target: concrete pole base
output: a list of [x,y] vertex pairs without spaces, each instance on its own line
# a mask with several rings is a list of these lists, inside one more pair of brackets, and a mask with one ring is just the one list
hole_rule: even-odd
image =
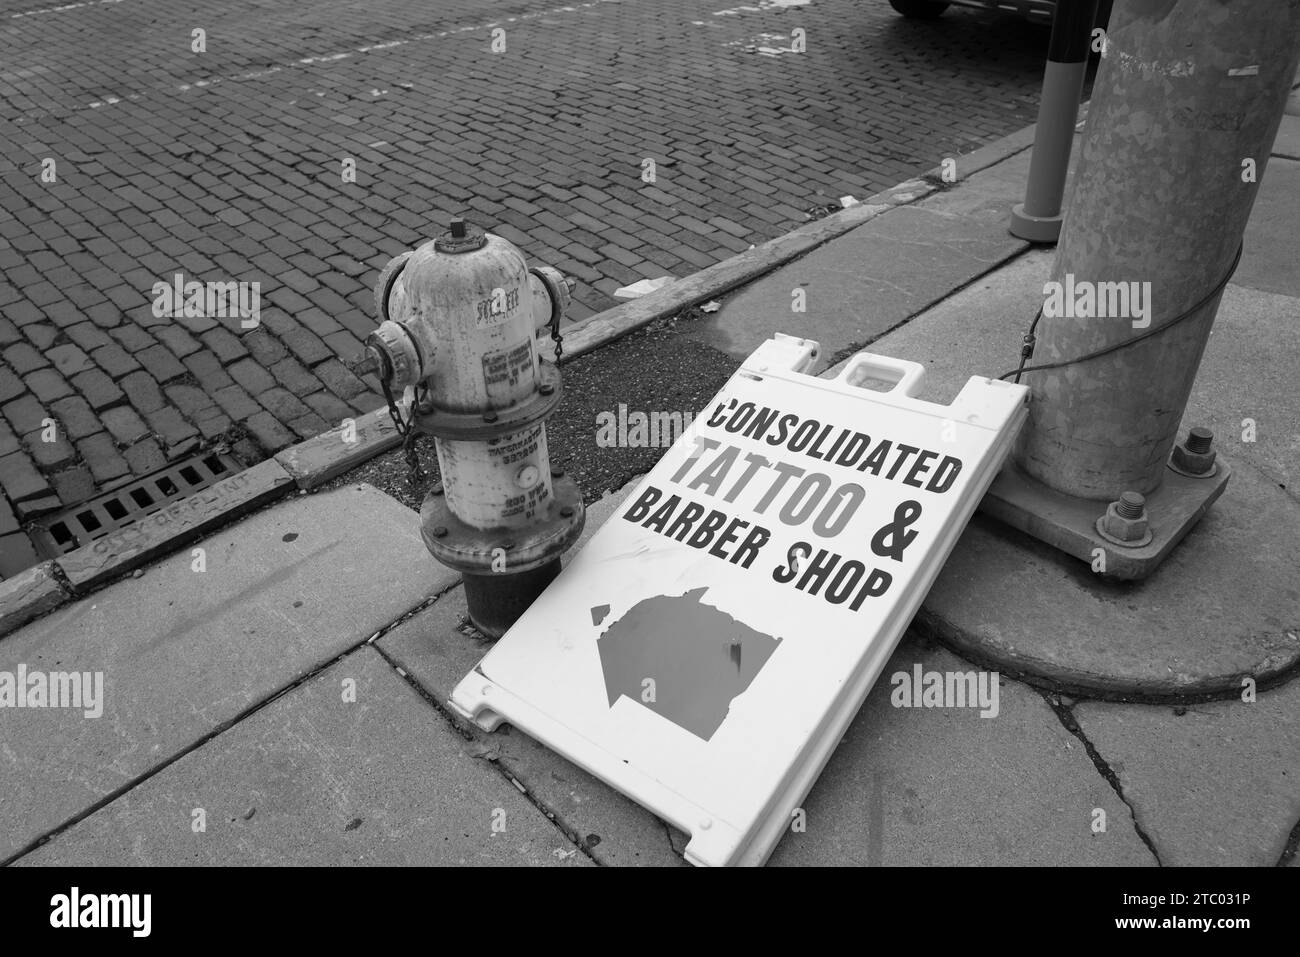
[[1060,214],[1052,216],[1035,216],[1027,214],[1024,209],[1025,203],[1020,203],[1013,206],[1008,229],[1013,236],[1035,243],[1054,244],[1058,241],[1064,216]]
[[1146,495],[1146,509],[1150,525],[1150,539],[1133,546],[1119,545],[1098,533],[1096,522],[1106,509],[1108,502],[1076,497],[1050,488],[1027,475],[1012,460],[1007,463],[994,481],[979,507],[982,512],[1092,566],[1104,562],[1104,570],[1097,568],[1099,577],[1121,581],[1136,581],[1149,577],[1223,492],[1232,471],[1220,455],[1214,475],[1202,478],[1189,476],[1167,467],[1161,486]]

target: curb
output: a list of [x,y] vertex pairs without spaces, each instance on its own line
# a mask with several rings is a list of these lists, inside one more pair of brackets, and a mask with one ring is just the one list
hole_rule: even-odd
[[305,441],[289,447],[276,454],[274,458],[294,480],[299,489],[308,490],[321,485],[367,460],[400,444],[402,439],[385,407],[350,420],[345,420],[344,424]]
[[60,606],[72,597],[58,580],[54,563],[46,561],[0,582],[0,636],[10,633],[34,619]]

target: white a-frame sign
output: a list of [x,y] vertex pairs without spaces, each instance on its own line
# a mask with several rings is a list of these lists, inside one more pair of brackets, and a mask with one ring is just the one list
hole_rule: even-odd
[[759,348],[559,576],[454,691],[452,706],[488,731],[506,720],[690,834],[685,856],[696,865],[761,864],[770,854],[872,686],[1003,460],[1026,414],[1026,387],[973,376],[948,407],[914,399],[923,366],[865,353],[855,356],[834,380],[806,375],[819,347],[812,341],[779,335]]

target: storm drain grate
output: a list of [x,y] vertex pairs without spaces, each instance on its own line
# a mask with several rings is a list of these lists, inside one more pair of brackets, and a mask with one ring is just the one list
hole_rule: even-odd
[[138,480],[39,520],[30,532],[33,543],[43,559],[55,558],[128,526],[174,502],[206,489],[218,481],[240,471],[243,465],[229,453],[209,452],[170,465]]

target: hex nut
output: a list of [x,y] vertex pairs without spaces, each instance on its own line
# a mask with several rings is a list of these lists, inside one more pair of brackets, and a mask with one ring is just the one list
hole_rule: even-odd
[[1151,537],[1148,518],[1143,497],[1134,493],[1126,492],[1120,499],[1109,504],[1104,515],[1097,520],[1096,527],[1101,535],[1114,543],[1135,546],[1145,544]]
[[1194,452],[1189,450],[1186,442],[1177,443],[1171,453],[1170,463],[1176,470],[1189,475],[1207,477],[1215,471],[1216,450],[1212,449],[1206,452]]

